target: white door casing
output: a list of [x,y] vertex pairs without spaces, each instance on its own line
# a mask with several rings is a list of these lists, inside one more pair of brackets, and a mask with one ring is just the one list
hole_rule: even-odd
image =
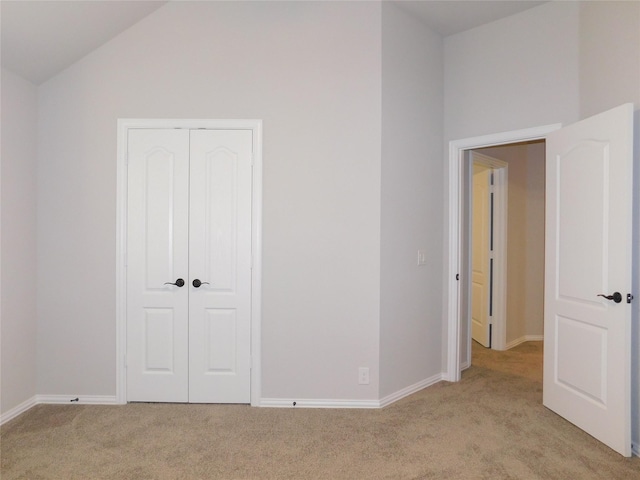
[[[127,119],[118,121],[118,150],[117,339],[117,398],[119,403],[138,399],[136,373],[130,373],[146,361],[147,377],[179,377],[171,387],[177,392],[160,399],[157,392],[146,401],[168,401],[260,403],[261,235],[261,166],[262,122],[258,120],[171,120]],[[173,277],[153,292],[153,298],[172,297],[170,308],[147,307],[141,328],[126,320],[133,304],[142,304],[128,290],[127,277],[140,252],[134,253],[136,239],[143,230],[164,233],[167,241],[139,241],[143,249],[149,243],[151,254],[169,250]],[[130,138],[135,143],[140,136],[151,140],[162,132],[166,145],[144,149],[144,168],[134,167],[130,183],[128,163],[135,163],[126,155]],[[151,335],[152,345],[137,360],[127,335],[138,335],[152,319],[160,319],[146,335]],[[144,283],[151,282],[150,274],[166,276],[168,268],[155,261],[132,270],[143,270]],[[134,205],[136,196],[150,213],[149,220],[137,222],[128,217],[129,207],[136,216],[142,209]],[[155,181],[145,183],[152,186],[135,194],[131,184],[139,180],[147,169]],[[191,312],[190,328],[173,318],[185,310],[184,297]],[[183,153],[175,153],[175,143],[186,144],[186,163]],[[181,277],[185,283],[183,287],[165,284],[174,282]],[[162,210],[174,213],[168,222]],[[197,278],[204,283],[196,288],[192,281]],[[218,341],[217,346],[205,341],[207,337]],[[185,240],[195,245],[180,249]],[[209,251],[195,253],[203,244]],[[156,156],[151,163],[147,157],[149,153]],[[185,185],[192,194],[184,196]],[[151,196],[156,206],[148,207]],[[149,321],[149,311],[156,316]],[[195,151],[189,152],[191,142]],[[231,336],[236,344],[230,345]]]
[[490,251],[491,221],[490,186],[492,169],[474,161],[473,166],[472,198],[471,259],[471,320],[472,338],[485,347],[490,347],[490,327],[489,306],[491,293],[490,288],[491,281],[490,276]]
[[[464,172],[465,152],[470,150],[514,143],[544,139],[551,132],[560,128],[559,124],[543,126],[451,141],[449,145],[448,184],[448,207],[447,211],[448,225],[448,253],[445,268],[448,274],[445,310],[447,322],[446,343],[446,370],[443,374],[443,379],[449,381],[459,381],[461,377],[461,357],[460,330],[462,325],[461,316],[463,314],[461,288],[462,283],[468,281],[460,276],[464,267],[461,263],[463,244],[463,240],[461,224],[464,218],[463,211]],[[504,333],[493,332],[496,341],[504,337]],[[500,268],[506,272],[506,261]],[[495,298],[497,306],[504,302]],[[467,344],[467,354],[470,355],[470,344]],[[500,215],[506,216],[506,211]],[[504,192],[506,199],[506,188]],[[467,323],[465,327],[470,328]]]
[[[545,301],[545,334],[543,404],[623,455],[631,456],[630,410],[631,306],[626,299],[632,288],[633,104],[626,104],[551,133],[547,138]],[[622,301],[618,304],[597,295],[610,295],[615,292],[622,294]]]

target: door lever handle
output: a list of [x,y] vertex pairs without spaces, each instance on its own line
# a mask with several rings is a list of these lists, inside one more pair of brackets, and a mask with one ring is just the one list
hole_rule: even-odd
[[175,283],[170,282],[166,282],[163,284],[168,285],[174,285],[178,287],[182,287],[185,285],[185,281],[181,278],[178,278]]
[[604,298],[606,298],[605,299],[614,301],[616,303],[621,303],[622,299],[622,295],[618,292],[615,292],[611,295],[600,294],[596,295]]
[[192,283],[192,284],[195,288],[199,288],[201,285],[206,284],[207,284],[208,286],[209,282],[203,282],[198,279],[194,279]]

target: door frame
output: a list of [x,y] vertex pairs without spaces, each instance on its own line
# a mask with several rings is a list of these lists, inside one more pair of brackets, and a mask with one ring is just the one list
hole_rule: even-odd
[[[493,309],[491,319],[492,326],[491,337],[491,349],[500,350],[506,350],[506,327],[507,271],[508,183],[508,163],[496,158],[484,154],[470,149],[471,156],[469,160],[470,166],[477,163],[492,169],[493,179],[492,191],[493,195],[493,206],[492,210],[493,220],[493,247],[492,298]],[[467,283],[468,303],[471,308],[472,294],[470,287],[472,254],[468,256],[469,263],[461,269],[461,277]],[[462,369],[471,365],[471,311],[469,308],[467,321],[469,330],[468,337],[467,358],[461,366]],[[470,215],[468,221],[467,232],[471,235],[472,209],[472,190],[467,188]],[[464,189],[461,193],[464,201]]]
[[446,370],[443,374],[443,379],[448,381],[455,382],[459,381],[461,377],[460,341],[461,335],[461,304],[460,279],[463,242],[462,231],[462,224],[464,220],[463,207],[464,170],[463,165],[465,151],[487,147],[545,139],[549,133],[561,128],[562,124],[549,125],[456,140],[449,142],[448,175],[448,249],[446,297],[445,301],[446,341],[447,350],[446,359]]
[[129,129],[151,128],[156,129],[202,129],[251,130],[253,134],[253,142],[251,206],[252,210],[251,255],[251,290],[251,406],[259,406],[261,399],[261,334],[262,302],[262,119],[117,119],[117,164],[116,249],[116,403],[126,405],[126,319],[127,211],[127,149]]

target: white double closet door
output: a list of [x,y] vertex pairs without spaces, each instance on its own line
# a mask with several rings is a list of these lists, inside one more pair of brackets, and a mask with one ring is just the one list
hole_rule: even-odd
[[127,401],[212,403],[250,403],[251,253],[251,194],[252,130],[169,129],[130,129],[128,137],[127,286],[127,348],[126,367]]

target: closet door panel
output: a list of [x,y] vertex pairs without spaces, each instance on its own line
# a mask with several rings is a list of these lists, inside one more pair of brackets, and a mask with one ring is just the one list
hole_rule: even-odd
[[190,368],[189,397],[191,402],[216,403],[250,403],[251,251],[251,182],[252,132],[248,130],[191,130],[191,141],[189,261],[190,267]]
[[188,130],[148,129],[131,129],[128,138],[127,292],[127,401],[184,402],[188,400],[188,288],[175,285],[181,277],[186,283],[188,272],[188,199],[189,177],[189,143]]

